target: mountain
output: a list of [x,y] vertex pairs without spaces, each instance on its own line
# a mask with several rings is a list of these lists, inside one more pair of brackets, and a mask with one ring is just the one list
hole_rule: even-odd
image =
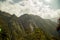
[[[17,40],[19,35],[20,36],[22,35],[20,35],[22,31],[20,28],[20,25],[18,23],[17,19],[18,19],[15,15],[11,15],[5,12],[1,11],[0,12],[0,28],[2,32],[0,34],[1,37],[5,35],[6,38],[7,36],[7,39],[5,40],[9,39],[7,40],[11,39],[9,40]],[[2,40],[6,39],[4,38],[2,39],[0,40]],[[3,34],[3,35],[2,36],[2,34]]]
[[[48,19],[43,19],[40,17],[36,15],[31,15],[25,14],[19,17],[19,21],[23,26],[24,29],[27,30],[29,29],[30,31],[34,30],[32,28],[36,27],[37,29],[37,27],[42,29],[44,31],[50,34],[51,35],[55,36],[56,37],[58,33],[57,33],[56,29],[57,25],[58,24]],[[30,25],[31,25],[31,26],[30,27]],[[34,27],[31,27],[32,26]]]
[[58,39],[58,33],[56,32],[56,28],[57,24],[56,23],[51,21],[52,20],[47,19],[43,19],[40,17],[36,15],[32,15],[26,14],[22,15],[19,17],[18,17],[14,15],[15,14],[11,15],[8,13],[1,11],[0,12],[0,40],[54,40]]

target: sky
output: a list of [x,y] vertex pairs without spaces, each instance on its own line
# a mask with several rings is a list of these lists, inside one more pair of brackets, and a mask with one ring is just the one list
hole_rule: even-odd
[[19,17],[20,16],[24,14],[32,14],[37,15],[41,17],[46,19],[47,17],[47,19],[59,17],[60,15],[60,0],[0,0],[0,10],[10,13],[11,15],[14,14]]

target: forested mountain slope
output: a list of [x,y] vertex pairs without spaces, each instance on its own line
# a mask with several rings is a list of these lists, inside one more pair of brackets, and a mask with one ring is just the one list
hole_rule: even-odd
[[0,40],[58,40],[58,32],[57,34],[55,27],[56,29],[56,23],[53,22],[49,20],[43,19],[40,17],[36,15],[31,15],[25,14],[19,17],[14,16],[16,15],[11,15],[5,12],[1,11],[0,12]]

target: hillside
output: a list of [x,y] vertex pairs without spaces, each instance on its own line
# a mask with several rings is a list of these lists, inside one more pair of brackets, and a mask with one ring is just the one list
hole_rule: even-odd
[[34,28],[30,26],[30,24],[35,27],[36,25],[39,29],[40,28],[44,31],[48,33],[50,33],[50,35],[52,35],[57,36],[56,27],[57,27],[57,23],[50,21],[52,20],[47,19],[43,19],[40,17],[36,15],[31,15],[25,14],[19,17],[19,22],[23,25],[24,29],[28,29],[29,27],[30,31],[34,30],[31,28]]
[[[10,40],[17,40],[18,38],[19,35],[20,37],[21,31],[20,26],[17,21],[17,17],[15,15],[11,15],[7,13],[0,11],[0,30],[1,28],[0,36],[0,40],[3,40],[4,40],[4,39],[6,40],[8,39]],[[3,36],[4,38],[3,39],[2,38]],[[4,37],[8,38],[6,39],[5,39],[6,38]]]
[[5,12],[1,11],[0,12],[0,40],[58,40],[58,35],[55,28],[56,28],[56,23],[53,22],[49,20],[43,19],[40,17],[36,15],[31,15],[25,14],[19,17],[14,16],[16,15],[11,15]]

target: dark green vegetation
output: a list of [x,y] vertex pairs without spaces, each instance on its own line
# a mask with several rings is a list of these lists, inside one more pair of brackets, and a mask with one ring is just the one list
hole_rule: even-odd
[[59,37],[57,32],[56,29],[57,24],[53,22],[48,19],[43,19],[38,16],[34,15],[31,15],[25,14],[19,17],[14,16],[16,15],[11,15],[5,12],[0,11],[0,40],[59,40]]

